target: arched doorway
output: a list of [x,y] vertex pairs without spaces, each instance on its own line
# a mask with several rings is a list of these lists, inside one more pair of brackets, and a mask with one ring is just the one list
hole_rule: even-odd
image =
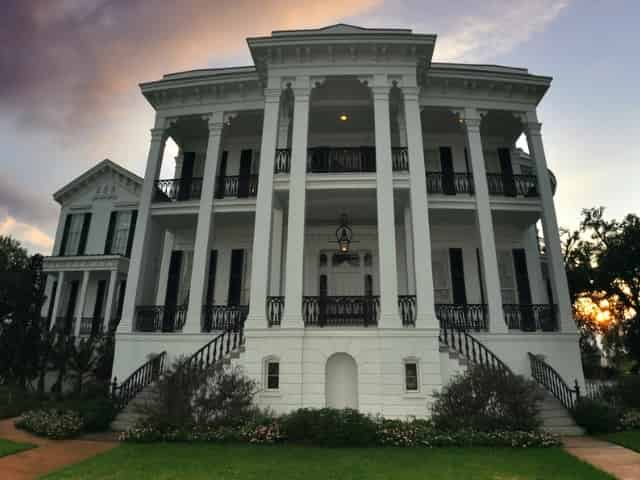
[[335,353],[327,360],[326,367],[326,383],[325,387],[326,407],[340,409],[347,408],[358,409],[358,381],[357,366],[353,357],[345,353]]

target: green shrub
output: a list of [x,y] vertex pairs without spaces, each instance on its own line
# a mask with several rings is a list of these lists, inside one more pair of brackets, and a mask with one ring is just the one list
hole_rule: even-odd
[[432,407],[432,419],[436,428],[442,431],[452,431],[471,430],[481,432],[506,431],[535,431],[540,427],[539,412],[536,402],[542,399],[535,383],[520,376],[506,375],[494,370],[475,367],[469,369],[465,374],[454,377],[441,391],[434,393],[435,401]]
[[585,398],[581,398],[576,404],[573,410],[573,416],[577,424],[582,427],[590,434],[608,433],[616,430],[619,422],[620,412],[609,404],[601,400],[596,400]]
[[117,412],[115,405],[109,398],[102,397],[88,399],[68,400],[61,402],[56,406],[60,409],[66,409],[75,411],[80,415],[83,421],[84,431],[91,432],[103,431],[108,430]]
[[640,430],[640,410],[633,410],[633,409],[625,412],[620,419],[619,424],[619,428],[622,430]]
[[284,436],[292,442],[331,447],[346,446],[366,446],[374,444],[376,439],[377,424],[372,418],[351,409],[339,410],[335,409],[326,408],[322,409],[299,409],[281,418],[281,425]]
[[615,404],[621,408],[628,409],[640,409],[640,375],[627,375],[619,378],[613,387],[608,388],[606,394]]
[[435,432],[434,426],[430,421],[416,419],[408,421],[383,419],[379,423],[377,434],[377,441],[380,445],[404,447],[416,446],[428,441],[428,440]]
[[83,422],[81,416],[76,412],[69,410],[64,410],[51,409],[47,410],[33,410],[24,413],[20,419],[15,422],[16,427],[30,432],[37,435],[55,439],[62,439],[75,437],[81,433],[83,429]]

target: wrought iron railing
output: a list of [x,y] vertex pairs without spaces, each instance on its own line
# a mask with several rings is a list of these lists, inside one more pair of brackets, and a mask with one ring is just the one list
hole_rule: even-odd
[[528,331],[557,331],[558,327],[556,306],[552,304],[504,304],[503,309],[505,321],[509,329]]
[[560,374],[544,360],[541,356],[533,354],[529,352],[528,355],[530,360],[532,377],[550,393],[560,401],[564,407],[570,410],[574,407],[576,402],[580,397],[580,388],[576,379],[574,389],[571,389]]
[[254,197],[257,195],[258,183],[258,175],[249,175],[247,176],[228,176],[218,177],[215,198],[222,198],[233,197],[242,198]]
[[408,149],[407,147],[392,147],[392,165],[393,171],[409,171]]
[[307,171],[313,173],[331,173],[354,172],[375,172],[376,168],[376,160],[375,147],[364,146],[362,147],[316,147],[308,149]]
[[487,304],[435,304],[436,315],[439,320],[441,325],[444,324],[450,325],[462,330],[469,330],[482,331],[488,329],[487,312]]
[[473,175],[470,173],[454,173],[432,172],[426,172],[427,186],[427,191],[431,194],[441,194],[454,195],[459,193],[462,194],[474,194]]
[[121,410],[139,393],[146,387],[157,380],[165,370],[166,352],[164,351],[146,362],[136,370],[125,380],[119,386],[115,376],[112,383],[112,397],[117,409]]
[[269,327],[281,324],[282,317],[284,309],[284,296],[269,296],[266,300],[266,310]]
[[511,369],[496,355],[482,343],[466,331],[445,321],[441,321],[439,340],[448,347],[456,351],[470,362],[483,368],[493,369],[506,375],[512,375]]
[[102,333],[104,328],[104,319],[99,317],[82,317],[80,322],[80,326],[79,335],[86,335],[95,336]]
[[379,296],[303,296],[302,311],[305,326],[316,327],[326,327],[361,326],[363,327],[376,326],[379,308]]
[[280,148],[275,151],[274,173],[290,173],[291,150],[287,148]]
[[398,301],[399,309],[402,320],[402,325],[406,327],[414,327],[416,323],[416,295],[398,295]]
[[157,180],[155,183],[156,186],[155,201],[179,201],[200,199],[202,189],[202,182],[203,178],[184,178]]
[[209,342],[199,349],[189,357],[181,367],[188,370],[186,371],[201,370],[206,369],[218,362],[222,360],[228,355],[239,350],[245,341],[242,327],[238,329],[225,331],[215,337]]
[[487,174],[488,190],[491,195],[513,196],[538,197],[537,177],[533,175],[494,174]]
[[181,332],[186,320],[187,310],[187,305],[173,306],[149,305],[151,306],[136,306],[135,331],[142,332]]
[[208,332],[221,330],[225,331],[242,329],[250,308],[245,305],[203,305],[202,328],[202,332]]

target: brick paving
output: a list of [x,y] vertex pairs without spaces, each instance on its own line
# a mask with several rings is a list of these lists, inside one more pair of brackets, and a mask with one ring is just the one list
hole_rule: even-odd
[[634,451],[612,443],[590,437],[567,437],[563,438],[563,442],[565,450],[576,457],[608,473],[621,480],[640,480],[640,454]]
[[119,444],[112,439],[104,440],[91,439],[53,440],[40,438],[15,428],[13,419],[0,421],[0,438],[22,443],[28,443],[37,446],[32,449],[0,458],[0,479],[5,480],[27,480],[34,479],[69,465],[77,463],[100,453],[110,450]]

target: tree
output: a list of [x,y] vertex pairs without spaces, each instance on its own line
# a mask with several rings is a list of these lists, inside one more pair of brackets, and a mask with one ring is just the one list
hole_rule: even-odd
[[[621,221],[604,219],[604,207],[583,210],[579,229],[573,232],[564,232],[564,254],[570,290],[578,322],[582,328],[590,329],[601,336],[604,345],[615,358],[624,353],[631,356],[636,361],[636,368],[640,367],[640,216],[629,214]],[[598,308],[589,308],[589,302]]]

